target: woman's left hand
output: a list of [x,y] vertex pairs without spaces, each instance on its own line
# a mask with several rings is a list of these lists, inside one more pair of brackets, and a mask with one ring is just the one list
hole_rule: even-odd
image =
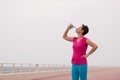
[[89,56],[86,55],[84,55],[80,58],[87,58]]

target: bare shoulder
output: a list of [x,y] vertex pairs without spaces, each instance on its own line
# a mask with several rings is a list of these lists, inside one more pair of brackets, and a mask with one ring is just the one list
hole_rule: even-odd
[[86,43],[91,46],[97,46],[95,42],[94,42],[88,38],[87,37]]

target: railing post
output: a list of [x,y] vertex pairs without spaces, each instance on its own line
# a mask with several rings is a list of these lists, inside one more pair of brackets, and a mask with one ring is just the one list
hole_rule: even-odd
[[39,70],[39,64],[36,64],[35,71],[36,72],[40,71]]
[[50,68],[50,64],[48,64],[48,67],[47,69],[49,72]]
[[31,64],[29,64],[28,68],[28,72],[30,72],[31,66]]
[[23,64],[21,64],[20,68],[20,72],[22,72]]
[[12,73],[14,73],[15,64],[13,64],[12,67]]
[[0,74],[2,74],[2,72],[3,64],[1,62],[0,70]]

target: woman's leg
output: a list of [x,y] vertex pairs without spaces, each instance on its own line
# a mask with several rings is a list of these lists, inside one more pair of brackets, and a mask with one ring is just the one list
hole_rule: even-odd
[[79,80],[79,73],[77,67],[77,65],[73,64],[72,65],[72,80]]
[[79,70],[80,80],[87,80],[87,65],[79,65]]

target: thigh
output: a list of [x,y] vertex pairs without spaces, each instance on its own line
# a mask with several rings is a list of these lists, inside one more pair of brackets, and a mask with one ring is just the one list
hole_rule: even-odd
[[80,64],[79,69],[80,80],[87,80],[87,65],[81,65]]
[[79,73],[77,67],[77,65],[72,64],[72,72],[71,70],[72,76],[72,80],[79,80]]

